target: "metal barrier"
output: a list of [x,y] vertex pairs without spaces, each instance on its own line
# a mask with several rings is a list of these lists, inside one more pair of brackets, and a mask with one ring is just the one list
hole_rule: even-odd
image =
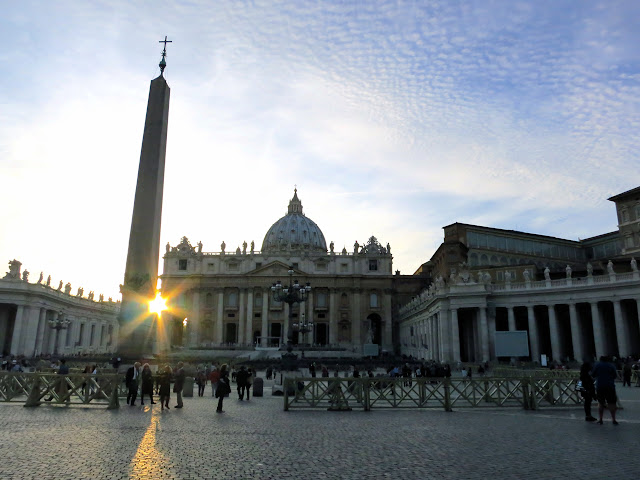
[[15,372],[2,372],[0,376],[0,401],[24,403],[25,407],[39,406],[43,401],[52,403],[69,405],[78,404],[90,404],[105,405],[108,409],[119,408],[119,388],[124,378],[117,374],[82,374],[72,373],[65,375],[36,372],[31,373]]
[[481,377],[474,379],[377,377],[373,378],[286,378],[284,382],[284,410],[297,409],[326,409],[330,411],[344,411],[360,408],[366,411],[376,408],[439,408],[451,412],[454,407],[463,408],[492,407],[516,407],[533,410],[548,406],[559,407],[581,405],[581,396],[576,390],[577,377],[546,377],[528,376],[519,378],[489,377]]

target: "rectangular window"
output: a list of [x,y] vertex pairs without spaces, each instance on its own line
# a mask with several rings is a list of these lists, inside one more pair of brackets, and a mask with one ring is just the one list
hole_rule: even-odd
[[344,263],[343,262],[340,266],[340,269],[341,273],[347,273],[348,271],[348,264]]
[[228,318],[235,318],[235,313],[229,313],[228,316]]
[[319,319],[323,319],[325,318],[325,314],[324,313],[320,313],[319,315],[318,313],[318,317]]
[[377,308],[378,306],[378,297],[376,293],[371,293],[370,296],[370,307],[373,308]]
[[178,270],[181,271],[186,271],[187,269],[187,259],[181,259],[179,260],[178,261]]
[[237,305],[237,293],[233,292],[231,292],[228,294],[227,301],[227,305],[231,307],[236,307]]
[[260,262],[256,262],[255,265],[255,269],[258,269],[262,267],[262,263]]
[[377,259],[370,259],[369,262],[369,271],[377,271],[378,269],[378,263]]
[[208,270],[210,271],[214,271],[215,269],[215,264],[213,263],[208,263]]
[[319,271],[326,271],[327,269],[327,264],[323,262],[320,262],[316,263],[316,270]]
[[315,294],[316,304],[316,306],[319,307],[325,308],[327,305],[327,298],[326,293],[322,292],[319,292]]
[[254,316],[256,318],[261,318],[261,313],[255,313]]
[[238,271],[238,264],[236,263],[229,263],[228,266],[228,270],[231,271]]
[[297,269],[299,268],[299,264],[297,263],[292,263],[292,267],[293,269]]
[[261,293],[259,292],[254,295],[254,306],[257,307],[261,307],[263,303],[263,298]]

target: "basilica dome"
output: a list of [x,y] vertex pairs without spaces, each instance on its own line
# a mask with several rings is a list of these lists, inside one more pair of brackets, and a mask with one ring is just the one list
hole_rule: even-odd
[[289,203],[287,215],[281,218],[272,225],[265,236],[261,250],[263,253],[274,252],[279,252],[285,250],[307,250],[325,253],[327,252],[327,245],[323,234],[317,224],[303,214],[301,201],[298,198],[296,189],[293,197]]

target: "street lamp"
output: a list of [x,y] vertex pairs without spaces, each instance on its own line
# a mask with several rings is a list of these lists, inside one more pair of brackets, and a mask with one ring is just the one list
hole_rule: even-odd
[[57,331],[56,332],[53,355],[58,355],[58,345],[60,329],[61,330],[67,329],[71,322],[71,321],[63,317],[64,315],[63,311],[59,311],[56,319],[49,320],[49,327]]
[[293,328],[297,330],[302,336],[301,338],[301,342],[304,346],[305,342],[305,334],[311,332],[314,326],[313,321],[307,321],[305,317],[304,311],[301,315],[301,319],[299,322],[293,323]]
[[[287,345],[291,346],[293,342],[293,330],[294,328],[292,308],[293,304],[304,302],[311,290],[311,286],[309,282],[304,286],[299,284],[298,281],[293,279],[294,270],[291,266],[287,272],[289,275],[289,286],[283,286],[279,279],[271,288],[273,297],[276,302],[283,302],[289,304],[287,340]],[[300,329],[300,323],[296,323],[295,328]],[[309,328],[307,323],[305,328]],[[308,332],[308,330],[302,333]]]

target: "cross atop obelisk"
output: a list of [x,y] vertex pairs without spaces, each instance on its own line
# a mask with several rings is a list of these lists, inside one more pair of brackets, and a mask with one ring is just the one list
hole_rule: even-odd
[[163,47],[161,62],[160,60],[159,66],[161,70],[161,75],[163,74],[164,70],[166,67],[166,61],[165,59],[167,54],[166,51],[166,44],[168,43],[172,43],[172,41],[168,41],[166,36],[165,35],[165,39],[158,42],[164,44],[164,49]]

